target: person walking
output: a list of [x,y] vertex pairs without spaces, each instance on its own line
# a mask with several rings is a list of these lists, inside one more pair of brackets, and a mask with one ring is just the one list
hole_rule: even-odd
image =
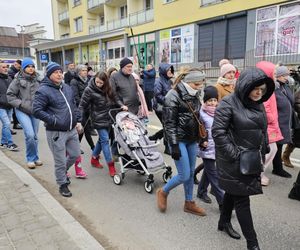
[[72,62],[68,62],[67,65],[67,71],[64,75],[64,82],[69,85],[70,85],[71,81],[75,76],[76,75],[75,70],[75,64]]
[[92,166],[98,168],[103,168],[103,165],[99,161],[99,156],[102,150],[108,167],[110,176],[112,177],[115,175],[116,171],[109,144],[109,132],[111,129],[112,121],[109,115],[109,110],[115,107],[115,93],[112,91],[107,74],[100,71],[92,78],[88,87],[84,91],[81,100],[80,104],[80,108],[83,113],[90,110],[91,112],[91,121],[94,127],[97,131],[99,135],[99,138],[93,151],[92,156],[90,161]]
[[212,202],[210,198],[207,194],[207,189],[209,184],[211,184],[212,191],[214,194],[218,203],[221,212],[222,207],[224,192],[219,186],[218,180],[218,176],[216,167],[215,162],[215,145],[212,137],[211,130],[214,118],[216,108],[218,104],[218,94],[217,89],[213,86],[207,86],[204,90],[203,104],[200,111],[200,119],[204,124],[206,131],[207,129],[208,135],[207,140],[202,140],[200,144],[199,153],[199,157],[201,157],[203,161],[204,169],[200,182],[198,186],[197,195],[198,198],[206,203],[210,203]]
[[178,175],[172,177],[164,187],[157,189],[157,206],[161,212],[165,212],[167,208],[167,197],[170,191],[179,185],[183,183],[185,196],[184,211],[190,213],[200,216],[205,216],[206,214],[204,208],[198,207],[193,199],[193,175],[196,161],[197,147],[200,138],[199,137],[198,122],[195,116],[199,115],[200,104],[199,95],[199,91],[202,87],[204,83],[205,75],[203,72],[197,69],[189,69],[179,75],[174,84],[174,88],[170,90],[164,98],[163,117],[165,132],[168,142],[171,146],[171,155],[174,160],[177,169]]
[[273,169],[272,173],[275,175],[286,178],[292,178],[291,174],[283,169],[282,158],[282,151],[283,145],[291,142],[292,117],[293,113],[294,99],[292,92],[288,85],[289,69],[285,66],[280,66],[276,68],[275,73],[276,80],[275,85],[276,85],[275,89],[275,93],[277,106],[279,126],[282,134],[283,138],[282,140],[276,142],[277,144],[277,151],[273,160]]
[[236,71],[236,69],[232,64],[228,63],[221,65],[220,74],[220,76],[215,86],[217,88],[218,92],[218,101],[220,102],[223,98],[224,97],[234,92],[235,85],[236,81],[235,75]]
[[35,65],[31,58],[24,58],[22,61],[22,70],[16,75],[14,79],[9,86],[7,92],[7,99],[9,104],[15,108],[17,118],[21,125],[25,136],[26,154],[27,167],[30,169],[33,169],[37,166],[43,165],[42,161],[39,159],[38,148],[38,138],[39,120],[34,117],[32,113],[32,104],[34,99],[35,93],[39,86],[40,82],[39,76],[35,70]]
[[[216,160],[219,176],[219,185],[225,191],[222,210],[218,224],[218,230],[224,231],[231,237],[235,239],[240,239],[240,234],[232,228],[231,219],[232,210],[235,208],[237,218],[247,242],[247,249],[260,250],[256,233],[254,227],[250,207],[250,200],[249,196],[253,195],[262,194],[262,190],[260,178],[262,170],[262,163],[264,156],[268,152],[267,141],[267,121],[262,103],[270,98],[274,90],[274,81],[265,74],[262,70],[255,68],[250,68],[241,72],[234,93],[225,97],[217,108],[212,129],[212,133],[215,144],[216,152]],[[246,169],[253,153],[255,157],[250,169]]]
[[143,79],[144,87],[144,93],[147,105],[149,112],[152,112],[153,110],[152,105],[152,101],[154,93],[154,86],[156,75],[156,73],[155,69],[152,64],[148,64],[146,67],[146,69],[141,71],[141,78]]
[[0,61],[0,120],[2,124],[2,131],[0,147],[2,148],[6,148],[11,151],[16,151],[18,150],[18,146],[13,142],[12,135],[10,129],[10,120],[12,113],[12,106],[8,103],[6,94],[7,92],[8,87],[12,80],[8,74],[8,65],[5,63]]
[[59,191],[62,196],[71,198],[72,194],[67,185],[71,183],[66,173],[80,155],[80,145],[78,133],[82,133],[83,129],[81,123],[81,115],[76,105],[72,89],[67,84],[63,83],[63,72],[61,66],[54,62],[50,62],[46,68],[46,75],[36,93],[33,105],[33,112],[34,116],[43,121],[46,128],[46,135],[48,144],[53,156],[54,162],[56,181],[59,186]]

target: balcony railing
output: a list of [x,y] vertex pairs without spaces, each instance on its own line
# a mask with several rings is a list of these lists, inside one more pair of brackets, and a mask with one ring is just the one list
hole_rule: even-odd
[[98,7],[106,2],[106,0],[88,0],[88,9],[92,9],[93,8]]
[[69,15],[68,11],[63,11],[65,12],[59,13],[59,22],[64,22],[69,20]]
[[97,26],[90,26],[89,29],[89,34],[94,34],[103,32],[107,31],[107,29],[106,25],[99,25]]
[[130,14],[129,15],[129,25],[132,26],[138,25],[141,24],[155,20],[154,19],[154,10],[152,9],[148,9],[150,10],[144,10]]
[[124,19],[117,19],[109,21],[107,21],[107,30],[112,30],[122,28],[128,26],[128,19],[126,18],[122,18]]

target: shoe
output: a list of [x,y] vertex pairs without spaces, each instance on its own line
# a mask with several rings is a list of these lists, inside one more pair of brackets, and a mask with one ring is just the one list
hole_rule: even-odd
[[93,157],[92,155],[91,160],[91,166],[97,168],[103,168],[103,166],[99,161],[99,156],[97,157]]
[[81,148],[80,150],[80,153],[83,154],[84,154],[84,152]]
[[90,132],[91,135],[94,136],[98,136],[98,134],[96,130],[94,129],[93,128]]
[[35,169],[36,166],[34,162],[27,162],[27,167],[30,169]]
[[1,142],[0,147],[1,148],[3,148],[4,149],[8,147],[8,145],[6,144],[2,144]]
[[261,185],[264,186],[268,186],[270,181],[268,177],[266,177],[263,173],[261,176]]
[[190,213],[200,216],[206,216],[206,213],[204,209],[202,208],[197,206],[195,202],[196,201],[185,201],[184,208],[184,212]]
[[170,149],[167,147],[165,147],[164,154],[171,155]]
[[71,184],[70,176],[69,178],[67,175],[66,180],[66,184],[69,185]]
[[291,200],[292,199],[300,201],[300,184],[294,183],[293,187],[290,192],[288,196]]
[[112,178],[116,173],[114,162],[113,161],[108,163],[109,173]]
[[294,166],[290,161],[290,156],[293,151],[296,148],[292,145],[290,144],[286,144],[288,145],[286,146],[284,151],[282,155],[282,159],[283,163],[286,167],[293,168],[294,168]]
[[197,197],[201,200],[206,203],[211,204],[212,202],[211,198],[206,194],[202,194],[202,195],[197,194]]
[[34,162],[36,166],[42,166],[43,164],[44,163],[40,160],[38,160]]
[[72,194],[68,188],[68,184],[66,183],[64,184],[59,187],[59,191],[62,196],[67,197],[71,197],[72,195]]
[[87,175],[83,169],[81,168],[81,164],[79,163],[80,164],[75,164],[75,177],[77,178],[84,179],[88,176]]
[[229,221],[229,223],[225,223],[221,224],[219,220],[218,226],[218,230],[220,231],[224,231],[232,238],[236,239],[240,239],[241,237],[239,233],[235,231],[232,227],[232,225]]
[[16,144],[12,144],[8,146],[7,145],[7,149],[11,151],[18,151],[18,146]]
[[247,247],[248,250],[260,250],[260,248],[257,244],[257,246]]
[[292,176],[292,175],[288,173],[288,172],[283,169],[280,170],[276,171],[278,170],[274,170],[273,169],[272,174],[282,177],[287,178],[291,178]]
[[159,209],[161,212],[165,212],[167,208],[167,198],[168,194],[165,192],[164,192],[162,188],[159,188],[156,193],[157,199],[157,205]]
[[20,130],[22,129],[22,126],[19,124],[15,124],[14,126],[13,124],[13,129]]
[[156,134],[153,135],[148,137],[149,140],[154,141],[156,142],[157,140]]
[[16,135],[18,133],[15,131],[10,129],[11,135]]

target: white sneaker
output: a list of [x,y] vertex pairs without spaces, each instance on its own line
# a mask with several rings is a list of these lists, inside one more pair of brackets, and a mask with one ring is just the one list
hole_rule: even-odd
[[42,166],[43,164],[44,163],[40,160],[38,160],[34,162],[35,164],[35,166]]
[[264,186],[268,186],[270,182],[269,178],[267,177],[263,174],[261,177],[261,185]]
[[35,169],[36,166],[34,162],[27,162],[27,167],[30,169]]

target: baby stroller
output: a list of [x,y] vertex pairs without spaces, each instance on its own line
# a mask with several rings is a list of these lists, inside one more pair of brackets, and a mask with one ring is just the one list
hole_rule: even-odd
[[147,136],[147,130],[137,116],[129,112],[122,111],[116,114],[115,119],[112,115],[112,111],[120,111],[120,109],[111,109],[109,114],[114,123],[112,126],[115,138],[115,142],[117,143],[118,157],[120,165],[120,174],[116,174],[113,179],[115,184],[120,185],[125,176],[126,171],[135,171],[142,175],[146,175],[147,179],[144,184],[145,191],[148,193],[152,193],[153,189],[154,178],[153,174],[154,174],[160,171],[164,171],[162,177],[165,184],[172,176],[172,170],[170,166],[167,166],[163,159],[162,154],[157,149],[157,145],[160,143],[155,143],[149,140]]

